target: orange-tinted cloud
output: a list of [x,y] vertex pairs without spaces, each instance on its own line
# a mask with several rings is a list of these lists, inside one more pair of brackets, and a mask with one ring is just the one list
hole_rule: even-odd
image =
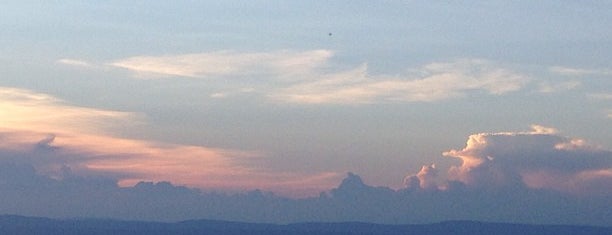
[[0,152],[3,158],[9,158],[13,161],[22,161],[33,165],[41,173],[49,175],[58,175],[63,166],[69,166],[75,174],[88,175],[101,175],[118,180],[120,185],[126,186],[135,184],[139,181],[170,181],[176,184],[202,188],[234,190],[266,189],[294,196],[302,196],[316,194],[332,186],[338,176],[334,173],[328,172],[308,174],[307,173],[273,172],[250,166],[248,162],[252,162],[263,156],[259,153],[235,150],[122,138],[113,135],[113,130],[140,123],[144,120],[137,114],[73,106],[51,96],[26,90],[10,88],[0,88]]
[[221,51],[206,53],[187,54],[164,56],[137,56],[118,60],[109,64],[113,66],[126,69],[133,72],[141,78],[153,78],[179,76],[180,77],[201,78],[215,76],[229,76],[263,74],[279,74],[306,73],[315,68],[320,66],[334,54],[330,51],[326,50],[315,50],[298,52],[285,50],[285,51],[250,53],[241,53],[229,51]]

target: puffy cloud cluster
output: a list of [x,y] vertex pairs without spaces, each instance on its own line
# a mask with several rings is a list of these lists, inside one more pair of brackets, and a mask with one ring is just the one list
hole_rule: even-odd
[[[555,129],[534,125],[531,131],[523,132],[482,133],[469,136],[466,146],[462,149],[443,152],[444,156],[459,159],[462,164],[451,167],[448,171],[448,181],[460,182],[470,187],[483,188],[509,188],[526,187],[538,189],[547,189],[584,195],[597,194],[608,195],[612,193],[612,151],[588,144],[585,140],[561,136]],[[431,188],[436,174],[432,174],[433,166],[424,166],[422,170],[414,176],[408,178],[412,180],[417,179],[421,188]]]

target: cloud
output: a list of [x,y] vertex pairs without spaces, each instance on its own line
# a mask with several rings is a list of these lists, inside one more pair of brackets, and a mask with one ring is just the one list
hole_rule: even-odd
[[587,96],[592,99],[599,100],[612,100],[612,93],[591,93],[593,94],[588,94]]
[[256,161],[263,157],[261,153],[190,145],[186,145],[131,139],[114,136],[116,130],[136,125],[143,125],[143,117],[137,114],[73,106],[64,101],[49,95],[21,89],[9,88],[0,88],[0,160],[30,164],[46,175],[61,175],[63,166],[69,166],[75,174],[104,176],[118,180],[120,186],[128,186],[144,180],[151,181],[170,181],[176,184],[202,188],[233,190],[243,190],[252,188],[273,189],[278,192],[294,196],[310,195],[332,185],[338,175],[332,172],[307,173],[273,172],[249,166],[248,162]]
[[577,68],[558,66],[554,66],[549,68],[549,72],[550,71],[557,74],[565,76],[585,76],[596,75],[607,76],[612,75],[612,70],[608,69],[589,69]]
[[222,91],[213,93],[209,96],[212,98],[219,99],[228,98],[228,97],[237,95],[242,94],[252,93],[256,92],[256,89],[254,88],[242,88],[237,90]]
[[563,81],[565,82],[551,83],[546,82],[540,83],[540,85],[538,91],[542,93],[551,93],[565,91],[571,90],[576,88],[580,86],[582,84],[578,81]]
[[[492,95],[500,95],[519,90],[532,80],[526,76],[506,68],[494,62],[481,59],[462,59],[449,62],[427,64],[419,68],[409,70],[409,74],[391,76],[370,74],[366,64],[344,70],[334,71],[329,62],[334,53],[328,50],[293,51],[283,50],[272,52],[244,53],[228,51],[162,56],[136,56],[110,62],[109,65],[131,71],[139,78],[158,78],[177,77],[226,79],[232,79],[241,86],[251,88],[277,102],[303,104],[359,104],[383,102],[430,102],[465,96],[472,92],[485,92]],[[578,84],[565,83],[541,88],[545,90],[570,89]],[[245,93],[230,90],[212,93],[210,98],[225,98],[232,94]],[[250,80],[239,79],[246,77]]]
[[417,174],[409,176],[404,179],[404,183],[408,189],[413,189],[418,188],[428,190],[435,190],[439,189],[437,180],[438,174],[438,169],[436,169],[435,164],[432,164],[428,166],[423,166]]
[[86,61],[74,59],[63,58],[56,61],[57,63],[71,66],[82,67],[94,67],[93,65]]
[[[359,221],[391,224],[400,223],[429,223],[455,219],[519,223],[562,224],[584,224],[609,226],[612,222],[609,216],[609,195],[598,197],[576,197],[540,190],[511,189],[500,192],[457,187],[446,190],[395,190],[385,187],[376,187],[365,184],[357,174],[349,173],[339,186],[317,197],[296,199],[281,197],[259,190],[231,194],[215,192],[207,192],[176,185],[169,182],[139,182],[129,187],[118,187],[117,181],[97,176],[82,176],[72,173],[72,169],[64,167],[62,177],[53,178],[37,173],[37,169],[27,164],[9,163],[0,163],[0,207],[3,213],[64,218],[69,217],[94,217],[139,220],[174,221],[201,218],[223,220],[274,223],[292,223],[310,221]],[[600,177],[595,173],[584,177]],[[606,181],[598,186],[607,187]],[[293,182],[298,186],[302,182]]]
[[612,151],[588,144],[585,140],[561,136],[553,129],[535,126],[532,131],[524,132],[485,133],[470,135],[466,147],[460,150],[451,150],[444,153],[445,156],[461,160],[461,165],[450,167],[449,172],[449,180],[458,181],[470,186],[492,188],[515,187],[526,186],[532,188],[549,189],[577,194],[612,194],[612,187],[596,187],[604,181],[612,185]]
[[[595,101],[606,102],[612,100],[612,93],[590,93],[592,94],[587,94],[587,97]],[[606,109],[602,111],[607,118],[612,119],[612,109]]]
[[354,104],[384,102],[427,102],[465,96],[471,91],[483,91],[493,95],[500,95],[521,89],[530,79],[522,75],[500,67],[491,61],[472,59],[443,63],[434,63],[426,65],[419,69],[415,76],[404,77],[376,76],[368,75],[367,66],[363,65],[355,69],[335,74],[323,74],[317,79],[296,84],[280,89],[270,96],[274,99],[281,102],[313,104],[335,103],[344,104]]
[[164,56],[138,56],[118,60],[110,63],[111,66],[122,68],[132,71],[140,77],[145,78],[168,77],[178,77],[201,78],[224,76],[236,76],[270,74],[275,75],[281,74],[306,73],[313,69],[317,68],[324,64],[333,54],[330,50],[315,50],[298,52],[285,50],[281,51],[262,53],[241,53],[230,51],[221,51],[206,53],[174,55]]
[[140,120],[139,115],[133,113],[113,111],[68,105],[65,101],[46,94],[38,93],[28,90],[5,87],[0,87],[0,128],[14,130],[30,130],[48,132],[68,132],[103,133],[107,132],[115,126],[112,125],[122,126],[123,122],[131,124],[138,124]]
[[[406,178],[409,187],[398,190],[367,185],[358,175],[351,173],[336,187],[315,197],[301,198],[286,198],[259,190],[231,194],[198,190],[175,185],[169,182],[138,181],[119,188],[122,179],[138,179],[139,175],[160,174],[181,170],[190,178],[199,174],[198,170],[206,171],[211,181],[233,178],[253,187],[258,187],[253,183],[264,178],[276,187],[306,188],[313,183],[336,179],[337,173],[297,176],[291,173],[267,175],[233,165],[237,173],[216,175],[210,165],[223,166],[228,159],[214,157],[218,152],[209,153],[198,147],[159,144],[143,141],[113,139],[109,142],[102,138],[75,140],[58,135],[42,135],[35,133],[17,139],[15,133],[0,134],[0,143],[12,146],[11,141],[29,139],[30,150],[16,157],[29,156],[37,161],[0,161],[0,206],[4,213],[56,217],[95,217],[137,220],[174,221],[197,218],[270,223],[291,223],[309,221],[358,221],[384,223],[429,223],[456,219],[498,222],[548,224],[584,224],[606,226],[612,225],[609,208],[610,203],[611,152],[589,144],[584,140],[561,136],[556,129],[534,125],[532,130],[524,132],[483,133],[471,135],[465,148],[446,152],[447,156],[460,159],[461,163],[450,170],[446,185],[436,185],[442,175],[435,165],[424,166],[419,172]],[[50,175],[30,163],[39,163],[43,157],[68,160],[72,153],[76,159],[89,158],[70,166],[62,165],[56,175]],[[151,163],[155,171],[139,171],[140,167]],[[83,168],[90,173],[96,170],[113,174],[82,174]],[[0,156],[7,157],[7,149],[0,146]],[[195,167],[191,168],[176,162],[173,157]],[[190,152],[200,157],[191,158]]]

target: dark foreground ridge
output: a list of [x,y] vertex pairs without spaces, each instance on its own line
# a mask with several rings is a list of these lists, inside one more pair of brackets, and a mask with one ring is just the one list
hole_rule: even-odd
[[53,219],[37,217],[29,217],[10,215],[0,216],[0,234],[17,234],[50,235],[61,234],[68,235],[87,234],[91,235],[104,234],[122,235],[145,234],[187,234],[191,235],[200,234],[336,234],[426,234],[434,235],[441,234],[484,234],[513,235],[517,234],[552,235],[612,235],[612,227],[577,226],[565,225],[536,225],[497,223],[489,223],[469,221],[451,221],[431,224],[411,225],[389,225],[353,222],[325,223],[299,223],[283,225],[258,223],[250,223],[204,220],[192,220],[173,223],[111,220],[103,219]]

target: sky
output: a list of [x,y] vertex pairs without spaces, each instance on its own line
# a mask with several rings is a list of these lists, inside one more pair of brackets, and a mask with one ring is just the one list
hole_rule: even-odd
[[[366,186],[382,187],[399,194],[413,190],[440,193],[442,199],[464,186],[471,192],[518,189],[599,199],[612,195],[612,28],[612,1],[468,1],[311,1],[307,2],[260,0],[250,1],[84,1],[65,3],[26,0],[4,2],[0,10],[0,163],[5,171],[2,189],[21,195],[11,182],[20,185],[30,179],[54,182],[53,196],[70,187],[72,177],[111,184],[110,191],[166,182],[173,188],[209,193],[245,193],[258,189],[293,200],[320,196],[320,192],[332,192],[344,180],[359,175]],[[580,223],[612,224],[594,215],[585,220]],[[27,206],[12,208],[12,212],[29,214]],[[612,206],[609,200],[593,200],[605,207]],[[83,215],[59,212],[48,216]],[[76,199],[92,192],[63,197]],[[429,221],[447,217],[427,217]]]

